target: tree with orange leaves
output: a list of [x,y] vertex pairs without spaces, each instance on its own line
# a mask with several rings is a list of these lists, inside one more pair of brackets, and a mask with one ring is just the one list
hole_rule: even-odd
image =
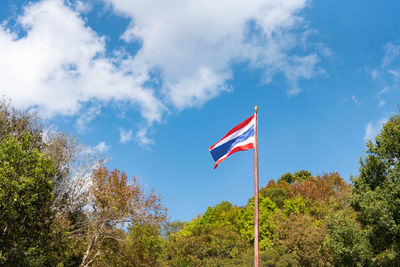
[[[160,199],[154,192],[146,193],[135,176],[130,183],[126,174],[116,169],[111,172],[101,162],[99,167],[93,171],[92,178],[92,183],[89,189],[89,201],[90,205],[87,208],[88,220],[88,227],[85,239],[86,249],[80,266],[88,266],[98,257],[105,252],[102,247],[102,244],[105,240],[118,238],[113,233],[118,228],[123,228],[126,224],[143,222],[153,224],[161,224],[165,222],[166,218],[166,208],[162,207]],[[119,242],[124,240],[116,240]]]

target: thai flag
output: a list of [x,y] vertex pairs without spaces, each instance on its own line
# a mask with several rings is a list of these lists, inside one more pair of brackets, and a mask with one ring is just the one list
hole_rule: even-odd
[[210,151],[213,158],[216,162],[214,169],[223,161],[230,155],[236,152],[241,151],[247,150],[255,148],[255,129],[256,125],[255,120],[256,113],[250,117],[230,130],[221,140],[209,148]]

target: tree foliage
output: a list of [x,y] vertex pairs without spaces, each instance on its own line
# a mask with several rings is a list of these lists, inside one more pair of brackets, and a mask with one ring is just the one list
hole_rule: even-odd
[[375,142],[369,141],[367,144],[367,156],[360,161],[359,177],[353,178],[354,187],[351,197],[351,204],[358,213],[358,219],[363,227],[368,230],[368,238],[372,247],[373,253],[377,260],[388,261],[394,264],[400,264],[400,161],[400,113],[394,116],[384,125],[381,133],[376,137]]
[[[259,235],[260,249],[264,250],[272,245],[272,240],[275,227],[272,220],[275,213],[278,209],[275,203],[267,197],[259,199]],[[242,209],[239,216],[240,220],[240,231],[241,236],[245,238],[249,243],[249,244],[253,244],[254,240],[254,198],[251,198],[245,208]]]
[[53,162],[35,148],[30,134],[27,132],[17,138],[9,135],[0,143],[0,263],[8,265],[31,265],[39,266],[48,263],[46,255],[50,250],[50,238],[52,219],[52,214],[51,205],[53,197],[52,190],[53,190],[52,181],[55,172]]
[[348,210],[342,210],[331,214],[327,221],[327,231],[330,233],[327,241],[327,245],[333,253],[333,264],[337,266],[364,266],[368,264],[371,257],[371,246],[368,239],[368,232],[362,229],[355,219],[355,215],[354,211]]
[[136,178],[132,178],[132,183],[128,182],[126,174],[116,169],[111,172],[101,163],[99,167],[93,172],[92,179],[92,184],[89,190],[91,196],[88,214],[89,219],[88,230],[86,234],[86,250],[82,259],[81,266],[89,266],[93,260],[105,252],[102,246],[103,241],[109,239],[114,239],[113,232],[116,227],[122,227],[127,223],[133,223],[133,226],[138,223],[146,223],[159,224],[164,222],[166,218],[166,209],[162,207],[159,197],[154,193],[146,194]]
[[312,178],[313,177],[311,173],[309,171],[305,170],[302,170],[298,171],[293,174],[292,174],[289,172],[285,174],[284,173],[278,181],[285,181],[290,184],[292,184],[298,182],[303,182],[308,180]]
[[323,266],[328,264],[331,260],[331,253],[325,241],[327,235],[325,225],[322,221],[316,220],[311,215],[302,213],[303,214],[295,214],[293,213],[288,216],[278,218],[277,229],[276,242],[282,255],[289,255],[301,266]]
[[[327,221],[330,214],[346,208],[351,209],[346,200],[350,193],[350,185],[343,180],[338,173],[334,172],[315,176],[306,171],[301,171],[302,177],[308,177],[291,183],[281,179],[278,183],[272,180],[260,190],[259,207],[260,251],[260,259],[262,266],[319,266],[328,265],[333,262],[332,246],[328,246],[327,242],[328,238]],[[209,208],[201,215],[184,225],[183,229],[169,236],[168,241],[169,247],[167,261],[169,266],[247,266],[253,263],[254,217],[254,198],[250,198],[247,204],[243,207],[238,207],[226,201]],[[237,240],[236,244],[229,238],[233,236]],[[214,247],[215,244],[223,244],[223,247]],[[219,235],[218,232],[224,232],[225,236]],[[219,254],[214,251],[225,251]],[[219,243],[214,240],[219,238]],[[240,249],[234,251],[235,247]]]
[[249,243],[229,226],[221,227],[213,227],[202,225],[195,228],[193,228],[191,234],[182,236],[178,235],[172,235],[168,238],[169,246],[165,260],[168,266],[221,266],[233,261],[238,260],[249,247]]
[[[110,173],[103,166],[90,175],[98,159],[97,155],[93,155],[73,137],[60,131],[56,131],[33,113],[15,110],[9,101],[1,100],[0,106],[0,265],[15,266],[78,266],[83,263],[102,264],[120,266],[122,255],[127,255],[128,236],[122,229],[124,223],[154,223],[159,227],[166,217],[166,210],[161,206],[159,197],[151,191],[148,195],[134,177],[132,183],[128,182],[126,175],[118,171]],[[98,253],[98,257],[92,257]]]

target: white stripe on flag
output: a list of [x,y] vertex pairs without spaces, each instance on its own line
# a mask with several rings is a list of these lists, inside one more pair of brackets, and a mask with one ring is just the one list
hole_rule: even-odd
[[213,147],[213,149],[239,136],[245,132],[254,125],[255,125],[255,118],[253,118],[246,126],[233,133],[225,138],[221,140],[216,144]]
[[235,148],[241,146],[253,143],[255,144],[255,138],[256,137],[252,136],[240,143],[236,144],[223,156],[220,158],[219,158],[217,162],[220,162],[227,158],[229,153]]

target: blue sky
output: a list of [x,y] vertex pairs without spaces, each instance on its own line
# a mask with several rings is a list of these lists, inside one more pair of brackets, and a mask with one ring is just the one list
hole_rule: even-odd
[[244,206],[253,191],[253,155],[251,151],[236,153],[213,170],[214,163],[207,148],[216,142],[231,128],[251,115],[255,105],[259,105],[259,150],[261,186],[285,173],[305,169],[315,174],[337,171],[347,180],[358,172],[359,158],[364,155],[365,141],[375,136],[384,122],[399,109],[400,100],[400,23],[398,17],[400,6],[399,1],[365,1],[245,0],[192,1],[176,0],[166,1],[106,0],[70,1],[54,0],[30,1],[3,0],[0,4],[0,93],[10,98],[17,107],[38,112],[59,129],[79,136],[82,143],[107,157],[107,167],[123,170],[130,176],[137,176],[148,190],[153,189],[160,194],[172,220],[189,220],[209,207],[225,200]]

